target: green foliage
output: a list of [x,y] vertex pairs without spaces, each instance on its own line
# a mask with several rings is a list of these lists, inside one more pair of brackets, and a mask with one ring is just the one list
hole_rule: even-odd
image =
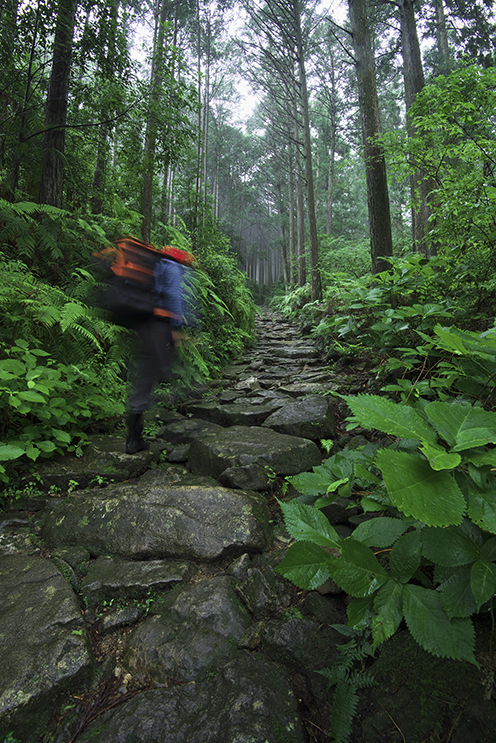
[[495,293],[494,273],[496,256],[496,232],[494,218],[494,207],[496,196],[496,185],[494,164],[496,160],[496,93],[494,68],[484,69],[473,64],[457,70],[447,77],[439,77],[419,93],[410,111],[410,129],[408,137],[404,131],[385,135],[384,142],[390,156],[391,166],[405,181],[416,168],[435,186],[429,203],[432,212],[429,240],[453,263],[453,278],[457,277],[459,289],[466,296],[472,295],[471,301],[478,311],[491,311]]
[[[349,625],[358,628],[371,627],[374,649],[389,638],[398,628],[403,618],[416,641],[432,654],[476,663],[474,655],[474,631],[470,617],[492,599],[496,591],[496,457],[493,450],[496,439],[496,413],[458,401],[420,401],[413,406],[398,404],[378,395],[343,396],[352,411],[354,421],[365,427],[378,430],[390,437],[392,445],[377,449],[372,458],[370,449],[362,459],[355,452],[339,454],[340,458],[350,457],[348,467],[335,457],[309,475],[311,497],[334,488],[332,479],[341,474],[351,479],[335,488],[342,495],[349,494],[342,487],[359,489],[364,510],[378,510],[378,516],[361,524],[349,538],[341,539],[318,508],[329,503],[329,496],[310,505],[294,501],[281,505],[288,531],[295,540],[277,569],[301,588],[314,589],[330,577],[353,598],[348,610]],[[291,481],[304,488],[308,482],[301,476]],[[325,469],[329,473],[327,490],[325,486]]]
[[319,236],[321,258],[320,259],[322,275],[325,283],[327,274],[343,273],[349,277],[354,277],[358,278],[371,273],[370,241],[366,239],[356,241],[346,240],[342,238],[333,238],[325,234]]
[[88,268],[91,262],[91,252],[102,243],[106,243],[106,238],[102,229],[96,224],[83,219],[64,210],[31,202],[10,203],[0,198],[0,248],[7,259],[21,261],[39,278],[48,280],[52,283],[63,286],[70,282],[74,270],[78,268]]
[[84,431],[99,419],[115,417],[125,412],[116,368],[108,368],[99,372],[73,364],[69,365],[58,362],[46,351],[30,344],[25,340],[19,339],[8,349],[4,347],[5,358],[0,361],[0,408],[2,412],[2,427],[0,451],[0,479],[8,483],[14,461],[29,459],[34,462],[39,457],[49,456],[55,452],[81,452],[81,446],[88,441]]
[[359,699],[357,693],[359,689],[373,686],[376,682],[372,674],[364,670],[363,663],[366,659],[373,655],[372,645],[364,633],[342,625],[332,625],[335,630],[351,638],[346,644],[336,646],[338,651],[337,655],[331,667],[318,672],[327,678],[330,687],[335,687],[332,710],[330,715],[331,723],[329,732],[334,743],[346,743],[349,739]]

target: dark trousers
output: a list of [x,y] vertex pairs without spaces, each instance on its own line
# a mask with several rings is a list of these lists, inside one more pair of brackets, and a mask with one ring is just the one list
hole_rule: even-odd
[[133,374],[133,387],[128,404],[130,413],[141,413],[150,407],[152,400],[152,389],[157,382],[172,378],[171,368],[174,354],[174,344],[170,324],[162,319],[158,319],[153,316],[134,325],[134,329],[138,337],[139,346]]

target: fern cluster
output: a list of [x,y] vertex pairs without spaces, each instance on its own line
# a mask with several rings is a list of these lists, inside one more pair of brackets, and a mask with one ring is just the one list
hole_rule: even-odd
[[344,645],[337,645],[338,653],[331,667],[323,669],[318,672],[328,680],[329,688],[335,687],[331,715],[330,734],[334,743],[346,743],[349,739],[359,699],[357,690],[373,686],[376,682],[372,673],[364,669],[364,661],[373,654],[372,645],[362,633],[342,625],[333,625],[334,629],[352,638]]

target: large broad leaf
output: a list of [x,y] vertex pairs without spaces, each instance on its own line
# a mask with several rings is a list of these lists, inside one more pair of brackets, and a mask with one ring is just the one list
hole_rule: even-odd
[[332,473],[328,471],[318,473],[314,472],[307,472],[288,478],[289,481],[297,491],[306,495],[315,496],[326,493],[329,485],[332,480]]
[[428,443],[435,444],[437,437],[434,430],[414,409],[406,405],[395,404],[386,398],[373,395],[361,395],[357,396],[342,396],[362,426],[369,428],[374,428],[393,436],[408,439],[416,439]]
[[466,521],[457,526],[452,526],[442,529],[429,527],[422,530],[422,554],[433,562],[441,565],[452,566],[458,566],[468,564],[478,560],[483,542],[483,537],[479,528],[470,522]]
[[337,547],[340,539],[336,532],[328,520],[322,512],[314,507],[292,501],[288,503],[279,502],[283,513],[286,528],[291,536],[298,541],[307,541],[322,546],[333,548]]
[[404,535],[396,542],[391,551],[389,560],[389,564],[393,577],[403,583],[408,582],[419,568],[421,559],[421,550],[422,544],[420,531],[415,530]]
[[393,580],[388,580],[378,591],[374,601],[374,608],[377,613],[372,622],[372,628],[373,644],[374,650],[381,644],[396,632],[403,616],[402,600],[403,592],[403,585]]
[[41,403],[45,403],[46,401],[44,397],[39,393],[34,390],[26,390],[18,393],[19,398],[28,402]]
[[449,619],[442,605],[439,593],[435,591],[411,584],[405,584],[403,595],[403,611],[408,628],[416,641],[429,652],[437,656],[461,660],[466,660],[477,665],[474,654],[475,634],[471,621],[467,618],[461,618]]
[[470,406],[444,402],[431,402],[425,408],[426,413],[441,437],[452,447],[454,452],[477,447],[490,443],[496,443],[496,413]]
[[17,459],[25,454],[25,449],[9,444],[6,445],[0,444],[0,461],[7,461]]
[[407,529],[407,524],[400,520],[389,517],[378,517],[362,522],[353,532],[353,538],[368,546],[372,546],[382,548],[392,545]]
[[496,593],[496,565],[483,559],[477,561],[472,565],[470,583],[473,595],[478,609]]
[[375,592],[389,577],[369,548],[350,537],[341,541],[339,546],[341,551],[340,557],[333,560],[331,567],[331,577],[337,585],[352,596],[365,597]]
[[449,578],[440,588],[441,603],[447,614],[450,619],[457,617],[469,617],[478,610],[477,608],[471,588],[470,582],[471,574],[471,565],[463,565],[453,570]]
[[466,507],[465,500],[459,488],[451,474],[445,471],[436,472],[430,466],[428,462],[416,456],[383,448],[376,454],[376,462],[381,472],[392,503],[406,515],[432,526],[441,526],[460,523]]
[[320,586],[330,578],[330,565],[332,561],[337,559],[330,555],[323,549],[311,543],[299,542],[290,546],[285,556],[274,570],[279,573],[299,587],[306,590],[312,590]]
[[26,367],[24,363],[16,359],[5,359],[0,361],[0,379],[10,379],[10,378],[23,376],[26,372]]

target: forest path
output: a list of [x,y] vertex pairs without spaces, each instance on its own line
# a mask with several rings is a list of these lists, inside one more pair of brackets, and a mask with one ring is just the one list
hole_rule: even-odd
[[[256,320],[258,341],[201,396],[171,411],[159,396],[147,419],[155,438],[149,451],[133,456],[124,455],[124,436],[96,436],[82,458],[62,457],[37,468],[45,486],[59,488],[58,494],[19,501],[2,518],[0,536],[0,642],[2,657],[0,684],[0,740],[12,734],[19,743],[131,743],[329,743],[332,695],[320,671],[333,665],[341,645],[350,641],[337,630],[346,623],[346,595],[330,580],[316,591],[301,591],[275,571],[291,540],[285,529],[275,495],[281,498],[284,477],[313,468],[327,455],[320,446],[321,439],[332,440],[339,449],[357,435],[342,431],[345,409],[328,391],[362,391],[367,383],[367,369],[335,372],[300,331],[277,313],[264,307]],[[350,741],[389,743],[451,740],[455,743],[489,740],[481,731],[496,730],[496,715],[483,699],[476,668],[427,655],[403,629],[371,664],[377,687],[363,690]],[[365,516],[358,505],[339,499],[325,513],[341,537],[346,537]]]

